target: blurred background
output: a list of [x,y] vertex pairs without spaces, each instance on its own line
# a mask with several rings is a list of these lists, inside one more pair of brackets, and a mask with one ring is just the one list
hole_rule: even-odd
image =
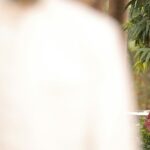
[[127,36],[128,42],[128,48],[129,60],[131,65],[131,69],[133,73],[133,78],[135,86],[135,90],[138,97],[137,99],[138,105],[139,110],[145,110],[150,109],[150,56],[150,1],[148,0],[79,0],[86,4],[92,7],[98,11],[101,11],[115,18],[120,24],[124,35]]

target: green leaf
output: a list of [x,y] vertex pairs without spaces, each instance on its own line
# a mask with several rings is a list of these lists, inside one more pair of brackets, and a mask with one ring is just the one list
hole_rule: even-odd
[[141,55],[140,57],[140,61],[143,62],[145,59],[146,61],[146,58],[148,51],[144,51]]
[[149,52],[146,58],[146,61],[147,63],[150,62],[150,54]]

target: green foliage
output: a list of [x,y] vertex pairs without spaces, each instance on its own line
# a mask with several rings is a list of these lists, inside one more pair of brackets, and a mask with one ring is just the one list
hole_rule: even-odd
[[138,72],[147,71],[148,69],[148,67],[150,63],[150,48],[141,48],[137,49],[135,56],[136,62],[134,66],[135,68]]
[[136,47],[135,52],[135,63],[134,68],[139,72],[147,71],[150,65],[150,0],[130,0],[126,7],[127,8],[129,8],[129,21],[125,24],[124,29],[128,31],[128,40],[134,42],[134,47]]
[[140,118],[140,133],[142,140],[142,145],[141,145],[143,149],[144,150],[150,150],[150,132],[146,129],[144,123],[145,125],[145,117],[141,117],[143,118]]

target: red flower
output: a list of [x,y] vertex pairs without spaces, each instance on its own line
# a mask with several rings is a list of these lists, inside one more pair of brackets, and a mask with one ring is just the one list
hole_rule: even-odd
[[145,121],[145,125],[146,129],[150,132],[150,113],[149,113]]

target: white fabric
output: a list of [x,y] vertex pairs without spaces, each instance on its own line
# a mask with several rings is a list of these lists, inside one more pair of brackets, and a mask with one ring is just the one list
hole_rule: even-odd
[[3,150],[121,150],[137,150],[135,136],[132,126],[132,122],[125,113],[132,109],[132,105],[133,98],[131,93],[130,82],[128,74],[128,68],[126,61],[125,47],[122,41],[118,27],[111,19],[101,14],[99,14],[81,5],[71,2],[48,1],[29,8],[20,8],[13,4],[5,5],[1,4],[0,15],[0,149]]

